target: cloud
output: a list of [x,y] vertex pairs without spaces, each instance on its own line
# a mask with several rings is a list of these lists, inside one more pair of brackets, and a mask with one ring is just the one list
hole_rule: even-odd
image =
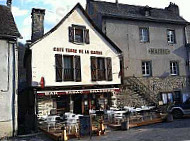
[[[85,8],[86,0],[18,0],[23,8],[27,7],[27,9],[36,8],[41,8],[46,9],[45,20],[45,31],[48,31],[58,23],[78,2]],[[125,3],[133,5],[139,5],[143,6],[148,5],[152,7],[154,7],[163,8],[168,6],[170,1],[174,2],[175,3],[179,5],[181,15],[186,19],[190,21],[189,11],[188,11],[190,3],[190,1],[188,0],[178,1],[180,0],[162,0],[162,2],[158,1],[148,0],[122,0],[118,0],[120,4],[121,3]],[[22,35],[25,38],[22,40],[26,40],[30,39],[31,35],[31,19],[30,12],[32,11],[25,10],[17,7],[13,7],[13,13],[15,17],[20,16],[19,18],[24,15],[23,20],[22,25],[18,25]],[[101,1],[105,1],[114,2],[117,0],[99,0]]]
[[28,14],[29,12],[29,10],[21,9],[17,7],[14,6],[13,5],[12,10],[14,17],[20,16],[24,16]]

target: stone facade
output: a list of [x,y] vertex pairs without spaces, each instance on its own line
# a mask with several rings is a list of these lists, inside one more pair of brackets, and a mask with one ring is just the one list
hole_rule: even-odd
[[[174,94],[175,91],[181,91],[181,93],[185,92],[183,93],[189,92],[189,83],[190,78],[188,77],[183,77],[177,76],[179,77],[174,77],[170,76],[172,77],[159,78],[161,77],[146,77],[148,78],[143,77],[139,77],[136,79],[138,79],[153,92],[152,94],[155,99],[158,100],[155,102],[159,103],[160,100],[161,102],[161,93],[165,93],[164,92],[168,93],[170,92]],[[124,105],[138,107],[146,105],[150,105],[150,103],[146,101],[146,100],[142,95],[131,90],[127,88],[125,88],[121,93],[121,94],[118,98],[121,102],[122,104],[120,105]],[[180,98],[183,99],[183,97]]]
[[[136,77],[147,86],[150,90],[154,91],[158,102],[160,97],[161,96],[157,96],[162,92],[169,92],[180,91],[182,95],[190,94],[188,84],[189,70],[189,66],[187,63],[189,59],[188,50],[186,46],[185,28],[187,25],[187,23],[180,15],[178,6],[172,3],[167,7],[163,9],[131,5],[115,3],[96,1],[87,1],[87,10],[89,14],[99,28],[111,39],[119,46],[123,53],[123,60],[124,86],[126,83],[125,79],[129,77],[135,76]],[[124,89],[125,93],[129,94],[126,100],[128,104],[136,105],[134,103],[142,105],[146,103],[137,95],[130,91]],[[148,77],[143,75],[143,71],[142,62],[146,62],[146,61],[150,62],[150,72]],[[147,29],[148,33],[148,39],[145,43],[141,41],[141,32],[140,32],[142,28]],[[175,75],[172,74],[171,69],[171,62],[175,60],[178,64],[178,73]],[[175,41],[171,44],[168,40],[168,30],[174,32]],[[142,13],[144,12],[146,13],[148,9],[149,15]]]

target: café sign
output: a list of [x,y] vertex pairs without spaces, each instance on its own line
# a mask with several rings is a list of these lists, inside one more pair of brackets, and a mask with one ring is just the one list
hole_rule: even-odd
[[148,53],[154,55],[166,55],[170,54],[170,50],[168,49],[160,49],[154,48],[150,48],[149,50],[148,48]]
[[55,47],[54,46],[53,51],[60,52],[72,53],[87,54],[91,54],[102,55],[103,54],[102,51],[91,50],[77,49],[67,48]]

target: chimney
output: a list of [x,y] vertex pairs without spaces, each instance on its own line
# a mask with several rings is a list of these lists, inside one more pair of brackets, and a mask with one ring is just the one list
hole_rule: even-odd
[[44,23],[45,9],[37,9],[33,8],[32,11],[31,15],[32,21],[32,34],[31,38],[32,42],[36,41],[37,40],[43,36],[44,34]]
[[177,5],[174,3],[170,2],[169,6],[165,8],[167,10],[172,12],[173,13],[177,15],[179,15],[179,9],[178,5]]
[[6,3],[9,8],[11,8],[12,4],[12,0],[7,0],[7,3]]
[[86,0],[86,4],[89,4],[91,1],[95,1],[93,0]]
[[151,10],[152,8],[147,5],[144,7],[144,13],[146,17],[151,16]]

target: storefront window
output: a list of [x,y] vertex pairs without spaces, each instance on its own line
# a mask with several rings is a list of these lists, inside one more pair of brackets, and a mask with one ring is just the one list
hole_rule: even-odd
[[173,93],[162,93],[161,96],[162,94],[162,98],[163,104],[167,104],[175,102],[173,100]]

